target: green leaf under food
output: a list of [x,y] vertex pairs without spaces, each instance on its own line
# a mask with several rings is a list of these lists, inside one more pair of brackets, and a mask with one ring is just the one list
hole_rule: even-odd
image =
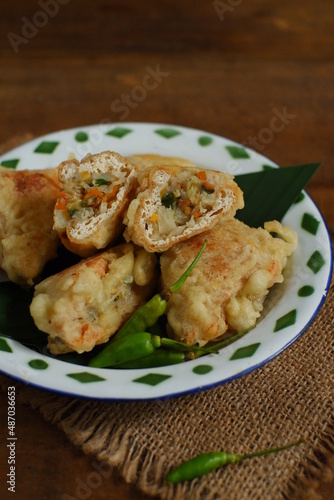
[[55,356],[50,355],[50,356],[62,361],[72,364],[87,366],[92,356],[93,355],[89,352],[90,353],[85,353],[79,354],[75,352],[70,352],[68,353]]
[[235,180],[244,194],[245,208],[237,212],[236,218],[252,227],[258,227],[263,226],[264,222],[274,220],[281,221],[286,213],[307,183],[315,173],[319,167],[321,163],[314,163],[305,165],[268,169],[258,172],[243,174],[235,176]]
[[30,314],[29,309],[33,294],[10,282],[2,282],[0,285],[0,335],[11,338],[39,352],[42,352],[47,340],[46,334],[37,329]]

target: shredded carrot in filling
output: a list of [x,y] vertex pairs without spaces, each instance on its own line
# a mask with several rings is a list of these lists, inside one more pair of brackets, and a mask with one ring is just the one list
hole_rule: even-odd
[[204,181],[202,184],[202,185],[206,190],[211,192],[212,191],[213,193],[214,189],[214,185],[211,183],[207,181]]
[[186,198],[186,199],[180,201],[179,203],[179,207],[185,214],[189,214],[191,213],[191,209],[190,206],[191,202],[190,199]]
[[106,193],[103,198],[105,200],[108,202],[116,198],[116,196],[119,190],[119,186],[117,185],[115,185],[111,193]]
[[199,179],[203,181],[206,180],[207,176],[206,178],[206,172],[204,171],[202,171],[198,173],[197,176]]
[[[190,176],[184,181],[180,182],[179,186],[175,186],[171,185],[168,190],[164,188],[160,191],[161,203],[163,207],[181,210],[184,214],[190,218],[192,217],[195,219],[199,218],[203,213],[212,208],[212,199],[205,196],[202,204],[201,196],[203,192],[211,196],[215,191],[215,186],[207,178],[207,173],[204,171],[200,171],[194,176]],[[158,221],[153,216],[152,221]]]
[[[61,191],[55,206],[57,210],[62,211],[65,218],[86,219],[92,215],[91,208],[95,211],[102,210],[103,213],[110,208],[112,203],[116,200],[120,187],[118,177],[108,175],[92,178],[88,171],[83,171],[79,173],[80,179],[85,184],[81,186],[81,196],[74,190],[70,193],[66,193],[65,191]],[[114,181],[117,184],[113,185]]]
[[100,190],[96,188],[92,188],[85,194],[83,199],[85,200],[89,200],[87,199],[97,197],[101,198],[103,197],[103,193]]
[[64,192],[60,192],[59,195],[59,197],[56,204],[55,208],[58,210],[65,210],[66,208],[67,194]]
[[66,205],[63,200],[64,199],[58,199],[55,207],[58,210],[64,210],[66,209]]
[[85,202],[90,206],[94,208],[97,208],[102,202],[106,202],[107,204],[111,201],[115,199],[119,190],[119,186],[117,184],[110,193],[105,193],[96,188],[95,187],[91,189],[84,195],[83,200]]

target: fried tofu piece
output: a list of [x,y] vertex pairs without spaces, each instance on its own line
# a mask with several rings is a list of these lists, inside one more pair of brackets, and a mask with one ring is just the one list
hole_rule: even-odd
[[[297,234],[291,228],[281,225],[278,221],[267,222],[263,228],[251,228],[235,219],[216,225],[214,229],[180,243],[167,251],[160,258],[163,285],[166,292],[185,270],[198,252],[206,238],[207,244],[205,250],[191,274],[178,292],[171,295],[167,309],[168,324],[172,336],[190,345],[198,344],[203,345],[225,333],[227,329],[239,332],[254,326],[262,311],[265,298],[273,284],[283,282],[283,270],[289,257],[297,246]],[[277,237],[273,237],[271,233],[276,233]]]
[[83,257],[89,256],[113,243],[123,230],[122,219],[137,187],[137,170],[134,165],[117,153],[108,151],[93,155],[88,155],[80,162],[75,159],[64,161],[58,166],[59,180],[62,190],[54,210],[54,228],[58,233],[62,242],[67,249]]
[[139,171],[147,170],[153,167],[160,166],[174,165],[184,167],[190,166],[195,167],[193,163],[186,159],[177,157],[164,156],[153,154],[134,154],[129,157],[130,161],[135,164]]
[[47,261],[56,257],[59,240],[57,233],[53,229],[53,211],[59,192],[57,169],[41,170],[30,170],[16,171],[0,168],[0,266],[7,274],[10,280],[22,286],[33,286],[38,279]]
[[91,351],[96,345],[106,342],[123,324],[136,309],[149,298],[156,284],[156,256],[134,246],[133,244],[122,244],[83,260],[77,264],[45,280],[37,285],[35,289],[35,294],[30,307],[30,312],[37,327],[48,334],[48,348],[52,354],[60,354],[73,351],[80,353]]
[[236,211],[244,206],[243,194],[231,175],[227,173],[208,170],[204,170],[198,167],[172,166],[151,167],[147,176],[140,176],[137,196],[130,204],[124,222],[127,226],[124,235],[125,239],[133,242],[151,252],[163,252],[178,243],[213,227],[220,220],[226,220],[235,216]]

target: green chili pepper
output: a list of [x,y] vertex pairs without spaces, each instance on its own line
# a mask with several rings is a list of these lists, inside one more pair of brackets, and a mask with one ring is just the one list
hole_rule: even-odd
[[110,342],[109,345],[89,361],[89,366],[94,367],[109,367],[117,365],[126,361],[130,361],[139,358],[144,357],[154,352],[156,348],[160,347],[161,343],[160,337],[144,332],[138,332],[133,335],[119,339],[115,338],[113,342]]
[[116,366],[121,363],[140,359],[151,354],[160,347],[164,347],[173,351],[182,352],[198,353],[200,354],[204,352],[203,348],[192,346],[167,338],[162,338],[156,335],[153,335],[147,332],[136,332],[120,338],[115,338],[110,341],[106,348],[105,348],[89,361],[89,366],[102,368]]
[[240,338],[254,328],[253,326],[252,326],[220,342],[215,343],[208,347],[203,347],[202,349],[206,351],[206,354],[212,353],[216,353],[221,348],[226,346]]
[[206,348],[186,344],[172,339],[166,338],[162,338],[161,341],[161,345],[167,349],[184,352],[195,352],[203,355],[208,353],[206,349]]
[[172,206],[176,199],[173,193],[168,193],[163,196],[162,195],[161,201],[162,205],[168,208],[168,207]]
[[146,368],[150,368],[170,365],[182,363],[187,360],[187,356],[184,352],[178,351],[171,351],[164,349],[157,349],[155,352],[147,356],[137,359],[125,362],[117,365],[117,368],[127,369]]
[[[157,321],[165,312],[167,305],[167,300],[163,299],[160,294],[156,294],[130,317],[123,326],[100,353],[91,359],[89,366],[102,367],[113,366],[121,362],[143,357],[155,351],[145,352],[144,339],[132,340],[132,334],[138,335],[138,333],[148,335],[152,338],[159,339],[160,345],[167,341],[170,348],[173,344],[175,350],[200,350],[200,348],[190,348],[186,344],[178,343],[169,339],[161,338],[155,335],[151,335],[146,332],[147,328],[154,325]],[[207,242],[205,241],[201,250],[187,269],[175,284],[170,287],[170,291],[174,292],[179,290],[195,266],[204,250]],[[122,355],[120,360],[113,355],[114,350],[117,356],[117,350],[127,352],[130,356]],[[123,340],[127,340],[129,337],[129,342],[120,342]],[[138,347],[138,356],[136,351]]]
[[145,331],[156,323],[159,317],[163,315],[166,309],[167,305],[167,301],[162,298],[159,294],[156,294],[147,302],[136,311],[125,323],[121,329],[117,332],[116,336],[118,339],[139,331]]
[[148,367],[166,366],[184,362],[188,360],[197,358],[206,354],[215,353],[222,347],[232,342],[249,331],[251,329],[247,329],[211,347],[205,347],[191,346],[187,344],[147,332],[132,332],[120,338],[115,336],[102,351],[90,360],[89,366],[104,368],[109,367],[137,369]]
[[175,469],[170,472],[167,477],[167,481],[173,483],[178,483],[193,479],[207,474],[214,470],[226,465],[232,464],[250,458],[257,457],[274,453],[296,446],[302,443],[304,441],[300,440],[294,443],[291,443],[281,447],[272,448],[243,455],[237,455],[227,452],[217,452],[205,453],[185,462]]
[[[236,340],[249,331],[251,327],[211,347],[202,347],[192,346],[167,338],[161,338],[161,349],[157,349],[151,354],[147,356],[133,359],[129,361],[125,361],[121,364],[117,364],[116,368],[129,369],[151,368],[161,366],[166,366],[185,362],[191,359],[195,359],[204,355],[217,352],[222,347]],[[131,336],[127,336],[128,340]],[[152,334],[155,332],[149,332]],[[161,336],[160,334],[154,334]]]

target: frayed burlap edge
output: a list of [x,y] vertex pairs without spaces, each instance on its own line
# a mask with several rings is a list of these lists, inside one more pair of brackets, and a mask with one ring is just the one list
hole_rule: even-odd
[[[47,421],[59,427],[73,443],[100,460],[118,468],[123,478],[146,494],[167,499],[192,499],[295,498],[320,499],[316,483],[332,479],[330,465],[334,459],[334,436],[333,401],[334,373],[332,359],[332,326],[334,303],[332,287],[325,305],[313,324],[291,347],[265,366],[229,384],[196,394],[164,401],[124,403],[112,403],[80,399],[53,394],[18,383],[18,401],[39,410]],[[175,487],[167,484],[165,478],[171,467],[199,452],[225,448],[238,453],[291,442],[302,437],[306,442],[299,447],[277,455],[233,465],[202,478]],[[7,390],[8,380],[0,377],[2,390]]]

